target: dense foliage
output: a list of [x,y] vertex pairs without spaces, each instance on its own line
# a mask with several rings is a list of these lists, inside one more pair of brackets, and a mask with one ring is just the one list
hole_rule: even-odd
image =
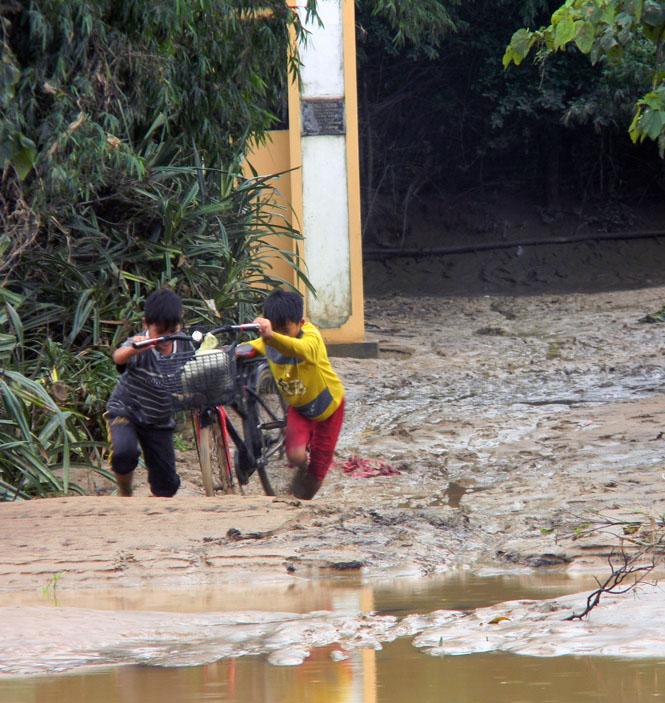
[[[636,109],[629,130],[634,143],[648,138],[659,141],[661,156],[665,151],[665,80],[663,46],[665,38],[665,3],[650,0],[569,0],[552,14],[550,24],[535,31],[524,28],[515,31],[505,53],[503,61],[505,67],[512,62],[519,65],[533,47],[538,47],[540,59],[559,51],[587,54],[592,64],[609,64],[620,67],[640,65],[644,74],[650,77],[651,90],[636,100]],[[642,79],[642,87],[647,87]]]
[[297,74],[298,61],[289,35],[305,36],[297,16],[281,0],[224,2],[220,0],[30,0],[6,3],[0,9],[0,160],[4,166],[0,188],[0,446],[0,497],[23,497],[67,490],[71,466],[94,463],[103,472],[99,453],[94,450],[103,441],[102,410],[115,377],[108,351],[137,327],[144,297],[157,286],[171,285],[184,299],[188,324],[214,318],[247,319],[260,297],[260,286],[273,283],[270,258],[286,256],[297,267],[297,257],[284,253],[268,234],[299,238],[272,203],[273,180],[244,176],[241,166],[249,141],[258,140],[280,119],[286,81]]
[[511,191],[523,193],[550,212],[555,212],[566,198],[583,202],[598,199],[630,200],[637,190],[643,194],[659,184],[662,166],[655,151],[648,144],[633,146],[628,136],[635,104],[650,87],[656,47],[633,33],[619,62],[601,61],[595,66],[577,49],[535,56],[536,61],[523,61],[505,71],[502,59],[511,36],[522,27],[540,27],[561,4],[555,0],[443,2],[415,0],[404,5],[436,7],[440,14],[436,41],[430,36],[399,41],[398,27],[389,14],[376,12],[375,2],[358,0],[359,87],[364,228],[371,238],[380,223],[394,222],[403,240],[408,234],[410,211],[417,199],[433,204],[469,191]]

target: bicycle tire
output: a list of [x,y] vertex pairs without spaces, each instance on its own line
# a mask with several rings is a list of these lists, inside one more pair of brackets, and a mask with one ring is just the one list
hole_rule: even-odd
[[[199,456],[204,490],[207,496],[214,496],[217,488],[224,494],[234,493],[234,488],[228,450],[228,440],[222,427],[219,414],[215,413],[208,425],[199,427]],[[215,486],[215,478],[219,478],[219,483]]]
[[254,439],[257,462],[257,472],[265,494],[271,496],[289,494],[294,474],[286,459],[285,444],[287,405],[278,388],[267,364],[259,367],[256,371],[254,389],[257,397],[252,405],[250,430]]

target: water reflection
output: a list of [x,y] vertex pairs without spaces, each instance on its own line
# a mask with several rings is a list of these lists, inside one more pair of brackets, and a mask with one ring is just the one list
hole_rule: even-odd
[[[425,703],[475,703],[489,701],[493,703],[643,703],[665,694],[665,662],[651,661],[634,662],[586,657],[572,657],[536,658],[505,654],[481,654],[469,656],[417,659],[409,649],[407,641],[398,640],[385,648],[377,657],[377,703],[394,703],[406,700],[415,700]],[[400,674],[400,669],[408,671],[408,686]]]
[[385,578],[366,580],[357,575],[315,580],[294,580],[289,583],[254,583],[249,589],[245,583],[155,588],[141,587],[134,588],[58,589],[57,601],[40,590],[0,593],[0,606],[28,606],[71,607],[118,611],[204,612],[256,611],[302,613],[326,610],[336,612],[376,611],[383,614],[427,613],[437,609],[454,609],[465,610],[515,599],[542,599],[595,588],[596,582],[592,574],[573,575],[561,568],[533,571],[487,574],[465,571],[415,578],[400,572],[387,572]]
[[564,569],[555,568],[532,571],[490,574],[485,575],[462,570],[450,575],[416,579],[397,579],[375,580],[372,585],[375,612],[382,614],[402,615],[406,613],[428,613],[440,609],[466,611],[511,600],[530,599],[540,600],[592,589],[598,584],[591,573],[572,575]]
[[[574,578],[562,570],[545,570],[534,573],[497,574],[490,578],[466,572],[445,576],[413,579],[387,574],[385,580],[364,582],[359,578],[342,578],[277,585],[202,587],[187,589],[132,589],[60,593],[61,606],[42,600],[41,630],[45,632],[50,609],[63,613],[63,606],[125,611],[122,618],[140,631],[143,623],[149,636],[152,619],[161,615],[158,635],[168,630],[169,613],[184,613],[180,639],[165,639],[163,657],[137,656],[127,629],[111,655],[103,650],[81,662],[128,662],[124,665],[77,674],[0,679],[0,703],[143,703],[154,700],[164,703],[319,701],[323,703],[390,703],[416,699],[419,703],[481,701],[580,703],[587,701],[643,701],[660,694],[663,671],[660,663],[572,657],[536,658],[503,654],[456,656],[428,656],[414,646],[410,636],[393,641],[376,639],[367,647],[368,639],[346,649],[343,640],[331,646],[321,643],[303,641],[293,658],[294,666],[273,666],[270,662],[278,655],[288,664],[289,647],[260,656],[237,657],[231,648],[226,655],[213,630],[226,633],[221,614],[250,609],[276,613],[317,613],[396,615],[427,613],[441,609],[465,611],[510,600],[549,598],[594,587],[592,575]],[[39,594],[8,594],[13,605],[31,605]],[[214,662],[198,667],[189,655],[204,647],[217,654],[197,660]],[[57,633],[49,637],[51,657],[65,657],[65,648],[57,649]],[[162,666],[135,666],[136,661],[155,661]],[[109,628],[108,615],[91,620]],[[218,613],[211,625],[205,612]]]
[[[456,611],[480,612],[476,608],[515,599],[533,599],[536,603],[547,597],[583,590],[583,582],[569,577],[564,572],[551,571],[546,574],[514,574],[483,578],[462,572],[445,578],[411,579],[386,576],[385,580],[365,583],[357,579],[295,582],[289,585],[244,587],[242,595],[233,588],[170,589],[163,592],[149,589],[83,593],[63,591],[57,603],[50,601],[35,608],[24,594],[13,594],[14,604],[0,609],[0,672],[9,675],[39,675],[92,666],[144,664],[167,667],[193,667],[227,658],[265,654],[269,663],[284,666],[300,665],[314,650],[337,644],[341,650],[355,651],[370,647],[376,649],[398,637],[418,635],[427,651],[437,649],[437,637],[452,637],[451,631],[438,632],[450,620],[458,622]],[[478,637],[476,618],[459,618],[465,637]],[[528,611],[523,608],[516,620],[529,622]],[[508,633],[510,638],[524,640],[528,632]],[[487,651],[476,642],[470,651]],[[444,612],[443,619],[430,614],[438,612]]]
[[358,652],[349,660],[333,663],[328,652],[315,651],[304,666],[285,669],[271,666],[261,658],[231,659],[200,667],[180,669],[162,669],[133,666],[75,676],[48,677],[31,681],[13,681],[0,683],[0,703],[63,703],[147,703],[152,700],[161,703],[250,703],[282,703],[300,701],[315,703],[376,703],[376,685],[374,673],[374,651]]
[[305,663],[298,667],[272,667],[261,657],[223,660],[203,667],[168,669],[131,666],[73,676],[54,676],[23,680],[0,681],[0,703],[146,703],[151,700],[166,703],[401,703],[408,700],[423,703],[606,703],[643,703],[665,696],[665,662],[650,661],[632,662],[619,660],[575,657],[535,658],[501,654],[490,654],[441,658],[422,656],[405,640],[397,640],[380,651],[366,650],[354,652],[347,660],[333,661],[331,650],[315,650]]
[[371,597],[371,588],[364,586],[359,578],[316,580],[294,580],[289,583],[254,583],[249,589],[246,583],[226,583],[222,585],[196,584],[191,586],[154,588],[150,587],[81,589],[71,590],[59,589],[56,600],[38,590],[0,593],[0,606],[42,606],[88,608],[97,610],[178,612],[182,613],[248,611],[305,613],[322,610],[343,610],[350,594],[361,601],[367,597]]

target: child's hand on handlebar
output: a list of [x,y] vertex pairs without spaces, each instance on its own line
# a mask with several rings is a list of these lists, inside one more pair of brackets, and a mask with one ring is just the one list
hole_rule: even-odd
[[[132,343],[134,344],[147,341],[151,339],[151,337],[142,335],[137,335],[132,338]],[[152,344],[145,344],[138,348],[134,348],[136,353],[140,353],[157,345],[154,343]]]
[[269,319],[258,317],[253,322],[259,326],[258,332],[264,339],[268,339],[272,338],[273,334],[272,324]]
[[147,350],[155,346],[155,343],[148,344],[138,347],[132,346],[135,344],[151,340],[151,337],[142,335],[137,335],[132,338],[132,345],[119,347],[112,353],[112,359],[115,364],[122,366],[128,362],[130,358]]

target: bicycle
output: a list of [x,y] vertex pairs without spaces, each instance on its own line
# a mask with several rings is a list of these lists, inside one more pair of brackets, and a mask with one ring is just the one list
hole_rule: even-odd
[[210,331],[206,336],[233,333],[234,338],[230,345],[205,349],[203,332],[195,331],[190,335],[180,332],[134,343],[136,349],[176,339],[192,342],[192,351],[179,351],[160,357],[161,376],[157,381],[167,394],[173,412],[190,411],[192,416],[204,489],[207,496],[213,496],[217,487],[224,493],[234,493],[234,472],[240,492],[244,494],[251,477],[257,472],[264,493],[271,496],[287,494],[294,471],[285,465],[285,436],[287,407],[277,387],[265,357],[258,355],[251,345],[238,342],[240,333],[259,330],[255,323],[217,327]]

